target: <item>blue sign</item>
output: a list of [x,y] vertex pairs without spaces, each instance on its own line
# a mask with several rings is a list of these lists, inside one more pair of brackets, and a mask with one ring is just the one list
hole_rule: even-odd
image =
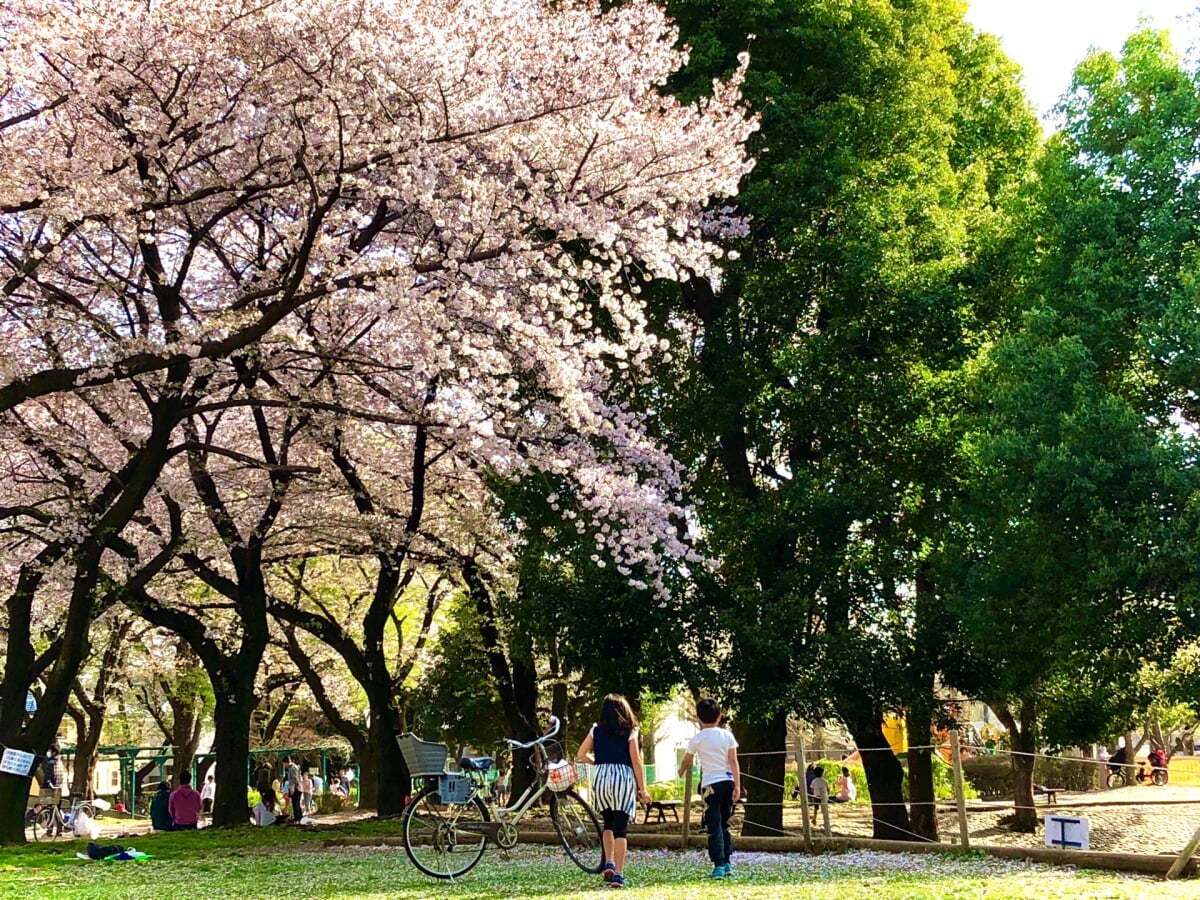
[[31,691],[28,691],[25,706],[25,711],[28,713],[35,713],[37,710],[37,702],[35,697]]

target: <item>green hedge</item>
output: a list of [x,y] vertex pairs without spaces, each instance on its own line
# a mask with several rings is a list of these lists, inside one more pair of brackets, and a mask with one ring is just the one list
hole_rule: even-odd
[[[1068,758],[1039,758],[1035,760],[1033,779],[1035,783],[1072,791],[1086,791],[1096,788],[1098,764],[1094,761]],[[982,756],[963,762],[964,774],[969,783],[986,799],[1011,799],[1013,795],[1013,774],[1011,757],[1004,755]]]

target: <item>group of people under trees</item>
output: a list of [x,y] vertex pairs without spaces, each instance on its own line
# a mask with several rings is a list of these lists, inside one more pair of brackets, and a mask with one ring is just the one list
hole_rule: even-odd
[[[272,780],[270,770],[266,768],[260,769],[254,786],[260,797],[259,801],[250,811],[250,819],[253,824],[261,826],[289,823],[301,824],[305,816],[315,810],[315,800],[325,789],[324,781],[319,775],[301,771],[297,762],[290,755],[283,758],[284,776],[282,782],[278,779]],[[328,792],[344,801],[348,800],[350,772],[345,777],[333,776],[328,784]]]
[[197,791],[191,786],[192,776],[190,772],[184,771],[178,775],[179,786],[172,790],[169,779],[161,781],[150,805],[151,824],[155,831],[173,831],[196,830],[199,826],[201,816],[211,813],[213,798],[215,794],[215,777],[209,774],[201,791]]
[[[846,803],[854,801],[857,797],[857,787],[854,782],[848,766],[843,765],[836,781],[836,793],[831,794],[829,782],[826,778],[826,768],[808,763],[805,773],[805,792],[811,806],[812,820],[816,824],[818,811],[825,802]],[[791,794],[793,800],[800,798],[800,787],[797,783]]]

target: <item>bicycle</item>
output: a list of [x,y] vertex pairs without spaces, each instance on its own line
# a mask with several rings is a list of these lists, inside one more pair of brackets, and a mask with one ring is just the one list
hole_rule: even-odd
[[509,806],[499,806],[493,799],[485,778],[494,761],[488,757],[460,759],[460,774],[444,771],[448,748],[443,744],[423,741],[410,733],[396,736],[412,777],[425,779],[425,787],[411,798],[402,815],[402,840],[407,856],[422,873],[438,879],[453,879],[469,872],[481,860],[489,841],[505,851],[515,846],[519,838],[518,824],[545,792],[549,792],[551,821],[569,858],[586,873],[599,874],[604,864],[601,826],[597,815],[573,787],[579,778],[574,762],[552,763],[545,745],[559,732],[560,721],[552,716],[552,731],[529,743],[506,740],[511,749],[533,749],[532,765],[538,778]]
[[62,809],[62,797],[57,803],[45,805],[35,813],[31,822],[34,841],[57,838],[62,836],[64,829],[73,836],[73,827],[80,812],[95,820],[96,812],[91,803],[77,794],[71,796],[71,808],[65,814]]
[[1118,767],[1109,766],[1109,773],[1107,777],[1107,785],[1109,789],[1131,785],[1135,780],[1139,783],[1149,780],[1156,786],[1162,786],[1166,784],[1167,778],[1167,770],[1162,767],[1154,767],[1148,774],[1141,770],[1133,774],[1126,770],[1131,768],[1123,765]]

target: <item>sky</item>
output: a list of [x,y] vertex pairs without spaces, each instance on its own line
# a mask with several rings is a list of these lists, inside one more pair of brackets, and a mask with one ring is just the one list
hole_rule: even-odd
[[1155,26],[1170,28],[1177,48],[1186,49],[1189,43],[1181,19],[1200,6],[1200,0],[969,0],[967,19],[981,30],[996,35],[1009,56],[1023,68],[1026,92],[1045,121],[1061,95],[1067,90],[1074,67],[1092,47],[1118,52],[1124,40],[1135,28],[1142,13],[1151,18]]

